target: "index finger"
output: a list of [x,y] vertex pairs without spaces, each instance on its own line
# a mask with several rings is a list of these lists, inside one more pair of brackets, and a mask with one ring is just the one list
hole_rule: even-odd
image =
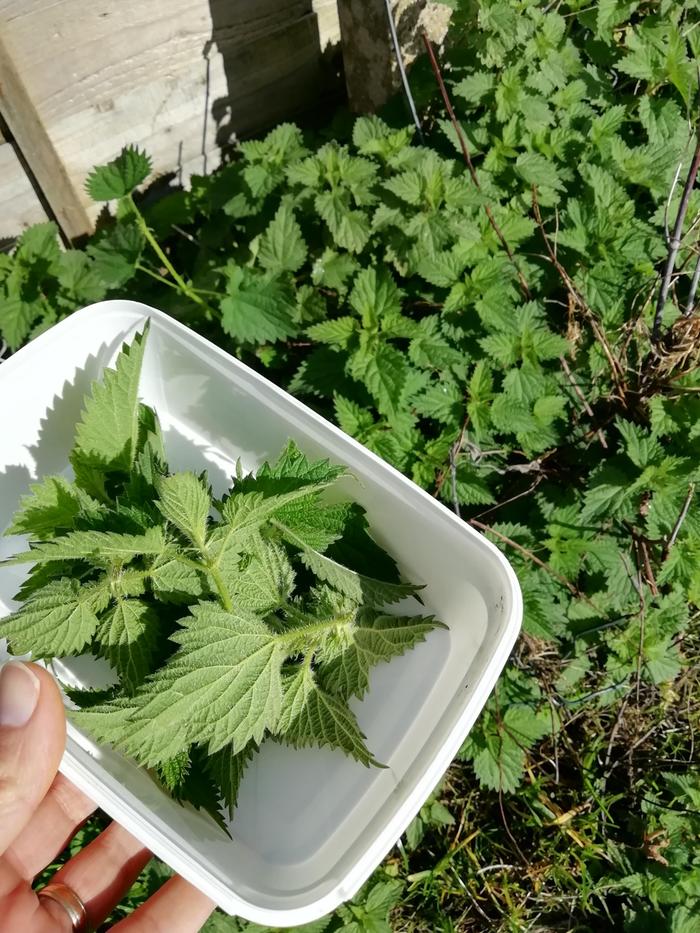
[[172,878],[142,905],[126,918],[112,927],[112,933],[170,933],[176,929],[180,933],[195,933],[199,931],[215,908],[215,903],[182,878],[177,876]]

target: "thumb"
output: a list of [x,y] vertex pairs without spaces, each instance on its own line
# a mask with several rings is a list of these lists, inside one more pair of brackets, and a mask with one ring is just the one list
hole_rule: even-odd
[[65,716],[60,694],[52,675],[38,666],[17,661],[11,661],[0,667],[0,854],[6,850],[27,824],[49,788],[55,776],[65,746]]

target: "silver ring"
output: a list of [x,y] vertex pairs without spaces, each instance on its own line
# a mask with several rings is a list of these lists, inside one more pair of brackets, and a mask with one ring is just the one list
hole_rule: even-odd
[[53,901],[61,906],[69,918],[72,925],[73,933],[88,933],[88,922],[87,911],[84,903],[75,891],[66,884],[52,882],[37,892],[38,899],[45,898]]

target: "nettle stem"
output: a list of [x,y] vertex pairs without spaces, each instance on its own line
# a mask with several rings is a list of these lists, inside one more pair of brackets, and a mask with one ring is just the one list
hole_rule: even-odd
[[178,560],[187,565],[209,576],[214,583],[216,589],[223,608],[227,611],[233,611],[234,608],[232,599],[217,565],[208,558],[205,552],[201,552],[202,556],[201,560],[186,556],[182,554],[178,555]]
[[140,230],[148,243],[172,278],[181,292],[205,310],[208,316],[214,315],[213,308],[181,277],[160,245],[141,212],[134,202],[133,197],[128,195]]
[[233,611],[233,602],[218,568],[212,565],[202,564],[202,568],[210,575],[216,587],[223,608],[227,611]]
[[347,613],[331,619],[294,628],[280,635],[281,639],[293,645],[298,642],[302,646],[305,657],[312,657],[320,645],[324,636],[342,627],[349,627],[354,619],[354,613]]

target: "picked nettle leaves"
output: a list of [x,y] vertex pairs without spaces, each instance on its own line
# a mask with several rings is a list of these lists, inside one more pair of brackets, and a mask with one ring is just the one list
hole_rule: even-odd
[[168,471],[157,414],[139,400],[139,384],[148,328],[121,349],[115,368],[107,369],[86,400],[70,459],[75,479],[52,475],[34,485],[22,500],[9,532],[28,535],[30,548],[4,562],[33,564],[19,596],[22,608],[0,622],[0,632],[14,652],[45,659],[89,652],[110,662],[120,681],[110,692],[72,691],[74,722],[99,741],[110,743],[153,771],[174,797],[207,810],[222,826],[221,803],[232,813],[246,765],[267,736],[296,747],[325,746],[339,750],[366,766],[377,765],[348,701],[367,692],[371,666],[406,652],[442,624],[429,615],[392,615],[386,607],[418,594],[420,587],[401,581],[393,559],[381,551],[382,580],[366,575],[367,561],[348,567],[347,554],[377,554],[363,511],[355,502],[329,501],[324,494],[347,471],[325,460],[312,461],[290,440],[275,464],[264,463],[253,475],[238,474],[222,500],[214,500],[206,475]]

